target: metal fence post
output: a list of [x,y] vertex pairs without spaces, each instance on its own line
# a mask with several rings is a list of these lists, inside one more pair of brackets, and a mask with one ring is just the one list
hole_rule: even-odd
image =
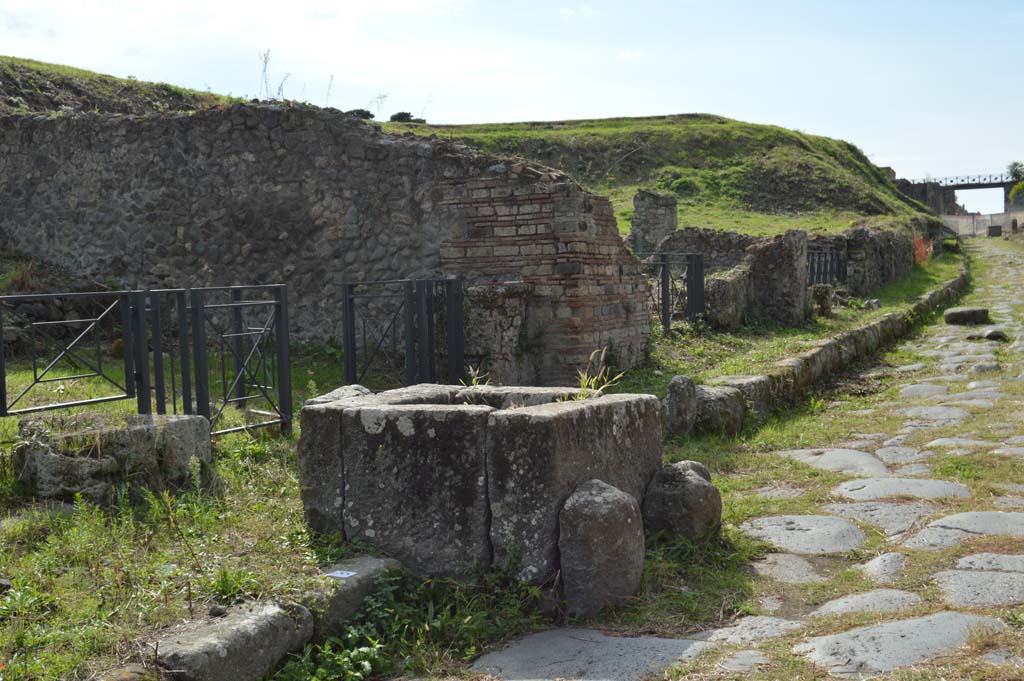
[[276,317],[275,340],[277,352],[277,371],[278,397],[281,422],[281,432],[286,435],[290,435],[292,430],[293,411],[289,343],[289,327],[287,297],[287,289],[286,285],[280,285],[274,290]]
[[122,331],[121,336],[123,355],[125,390],[126,397],[130,398],[135,397],[136,393],[134,362],[134,347],[131,308],[131,293],[126,292],[118,295],[118,304],[120,308]]
[[180,290],[175,293],[175,302],[177,317],[180,363],[182,390],[183,413],[189,415],[193,414],[193,406],[191,394],[191,382],[188,340],[188,319],[186,291]]
[[445,281],[446,291],[446,319],[447,323],[446,338],[448,353],[448,373],[447,380],[449,384],[456,384],[464,380],[464,327],[463,312],[464,298],[463,283],[461,279],[453,279]]
[[5,363],[4,342],[2,309],[0,309],[0,417],[7,417],[6,364]]
[[151,414],[151,401],[149,379],[149,366],[147,330],[145,320],[145,291],[133,291],[131,295],[132,348],[130,350],[134,358],[135,368],[133,379],[136,384],[137,410],[139,414]]
[[427,282],[419,279],[415,284],[416,293],[417,339],[417,370],[416,383],[424,382],[429,380],[431,359],[429,355],[430,339],[430,325],[428,321],[429,309],[428,299]]
[[355,284],[344,284],[342,288],[343,292],[343,344],[345,379],[346,383],[353,384],[357,382],[357,357],[354,296]]
[[[243,337],[243,316],[241,307],[237,306],[232,309],[233,325],[232,352],[234,359],[236,389],[234,397],[241,399],[240,405],[244,408],[246,402],[242,399],[248,396],[248,384],[244,378],[238,379],[245,374],[245,363]],[[242,291],[234,288],[231,292],[231,299],[233,303],[240,303],[242,299]]]
[[410,279],[403,282],[404,316],[405,355],[404,380],[404,385],[412,385],[418,382],[418,365],[416,351],[416,300],[414,284]]
[[211,418],[209,391],[209,377],[206,336],[204,302],[202,291],[197,289],[190,290],[191,297],[192,329],[196,385],[195,386],[197,412],[208,419]]
[[[153,379],[155,391],[156,410],[158,414],[166,414],[166,403],[163,358],[161,307],[159,300],[159,294],[150,293],[150,321],[153,344],[152,352],[153,360]],[[145,302],[145,293],[141,299]]]
[[661,287],[661,311],[662,325],[665,332],[669,331],[671,327],[672,316],[671,311],[671,272],[669,266],[667,255],[661,254],[661,261],[660,279]]
[[703,258],[703,254],[697,253],[691,253],[686,255],[687,265],[686,281],[687,289],[686,313],[688,321],[693,322],[705,313],[705,284]]

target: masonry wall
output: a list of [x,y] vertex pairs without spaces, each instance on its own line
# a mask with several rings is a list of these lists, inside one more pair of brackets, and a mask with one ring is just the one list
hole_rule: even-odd
[[740,264],[746,256],[748,247],[763,240],[763,237],[757,237],[724,230],[692,227],[685,227],[678,230],[662,241],[657,249],[661,252],[686,253],[703,253],[705,273],[709,274],[730,269]]
[[506,161],[439,139],[384,134],[374,126],[331,110],[238,105],[193,113],[134,117],[91,114],[0,117],[0,236],[6,244],[100,282],[114,276],[132,287],[172,287],[287,282],[294,336],[308,341],[341,337],[342,284],[350,282],[429,276],[464,276],[472,283],[522,281],[532,287],[527,334],[540,342],[520,349],[535,354],[536,383],[569,381],[591,350],[609,344],[623,369],[641,359],[648,330],[638,264],[621,246],[607,200],[589,193],[561,173],[535,164]]

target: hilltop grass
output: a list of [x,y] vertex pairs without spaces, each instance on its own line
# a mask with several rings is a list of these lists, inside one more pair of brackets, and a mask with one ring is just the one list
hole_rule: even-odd
[[628,232],[634,192],[644,186],[677,195],[680,224],[731,230],[754,234],[771,234],[794,228],[822,231],[839,231],[864,218],[889,218],[901,221],[925,214],[925,207],[900,193],[882,170],[873,165],[858,148],[847,142],[768,125],[756,125],[703,113],[652,117],[471,125],[381,124],[386,131],[431,135],[457,140],[490,153],[521,156],[562,169],[600,193],[611,197],[621,233]]

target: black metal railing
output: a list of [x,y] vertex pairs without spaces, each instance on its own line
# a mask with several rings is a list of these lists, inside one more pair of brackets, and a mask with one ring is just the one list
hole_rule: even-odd
[[705,278],[703,253],[636,253],[650,274],[658,279],[658,284],[652,302],[663,327],[667,331],[671,328],[671,324],[681,309],[687,321],[694,322],[705,314]]
[[[286,286],[273,285],[130,291],[12,295],[0,297],[0,417],[134,399],[138,414],[197,413],[210,418],[212,435],[279,424],[285,434],[292,429],[292,407]],[[82,383],[92,380],[98,384],[89,386],[90,393],[105,393],[82,399],[52,399],[52,389],[45,399],[31,399],[50,383]],[[217,428],[229,404],[243,407],[247,418],[255,415],[259,420],[239,427]],[[25,361],[31,366],[31,378],[13,387],[10,361]],[[210,353],[220,348],[211,368],[220,375],[221,393],[212,400]]]
[[847,265],[846,258],[836,249],[829,247],[810,247],[807,252],[808,274],[808,285],[845,283],[847,276]]
[[[346,383],[363,383],[371,372],[398,373],[393,378],[405,385],[427,382],[459,383],[464,377],[464,296],[463,281],[459,279],[423,279],[419,280],[391,280],[345,284],[343,298],[343,344],[345,377]],[[443,354],[446,359],[444,371],[439,371],[439,357]]]

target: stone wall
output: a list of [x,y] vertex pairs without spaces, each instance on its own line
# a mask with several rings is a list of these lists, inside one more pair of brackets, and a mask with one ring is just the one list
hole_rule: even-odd
[[289,285],[293,337],[304,340],[341,338],[342,283],[424,276],[463,276],[471,283],[520,281],[533,285],[526,322],[529,336],[541,341],[533,347],[534,383],[569,381],[593,349],[608,345],[622,369],[640,360],[650,327],[643,306],[644,280],[634,259],[623,249],[607,199],[590,194],[562,173],[531,163],[507,161],[440,139],[385,134],[374,126],[329,109],[238,105],[186,114],[18,116],[0,118],[0,235],[6,244],[95,280],[119,279],[133,287],[181,287],[282,282]]
[[692,227],[685,227],[674,232],[658,244],[658,252],[685,253],[700,253],[704,255],[705,274],[709,274],[730,269],[740,264],[746,256],[748,247],[760,241],[764,237],[757,237],[724,230]]
[[675,196],[644,189],[640,189],[634,196],[633,201],[634,211],[631,221],[630,242],[635,253],[645,254],[654,251],[661,240],[675,232],[678,224],[677,200]]
[[920,202],[939,215],[967,215],[967,210],[956,202],[956,192],[953,188],[944,187],[935,182],[913,183],[905,179],[897,179],[896,184],[898,189],[906,195]]

